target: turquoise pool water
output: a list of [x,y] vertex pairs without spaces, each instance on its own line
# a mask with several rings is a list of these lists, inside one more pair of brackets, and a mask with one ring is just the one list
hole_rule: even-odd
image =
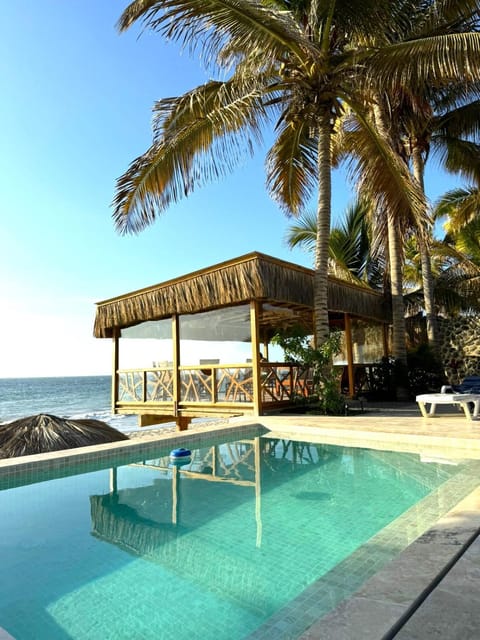
[[421,461],[420,456],[273,439],[265,435],[194,449],[190,464],[172,469],[166,450],[152,451],[146,459],[113,460],[110,470],[104,458],[100,469],[61,478],[48,479],[23,485],[16,479],[13,487],[0,490],[0,625],[18,640],[79,640],[168,639],[235,640],[245,638],[293,638],[355,588],[478,484],[478,463],[445,464]]

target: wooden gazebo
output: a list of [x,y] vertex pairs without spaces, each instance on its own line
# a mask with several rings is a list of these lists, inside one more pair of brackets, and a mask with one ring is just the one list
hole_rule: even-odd
[[[193,417],[241,415],[258,415],[287,406],[302,396],[307,398],[312,391],[310,372],[299,364],[269,361],[269,341],[279,330],[296,325],[313,333],[313,270],[256,252],[243,256],[143,289],[97,303],[94,337],[113,339],[112,409],[116,413],[138,414],[141,426],[174,421],[180,429],[186,428]],[[380,342],[381,356],[387,353],[386,328],[390,321],[389,306],[382,294],[330,277],[328,295],[330,322],[345,332],[344,362],[350,396],[355,393],[355,327],[375,326],[377,330],[374,340],[377,349]],[[133,339],[144,340],[143,357],[149,360],[133,366],[123,366],[122,353]],[[195,345],[206,345],[199,357]],[[237,355],[232,359],[232,347]]]

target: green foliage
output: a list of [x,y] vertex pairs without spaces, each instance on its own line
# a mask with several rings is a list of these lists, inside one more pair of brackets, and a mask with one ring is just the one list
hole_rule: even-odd
[[333,366],[333,357],[340,352],[341,333],[337,331],[332,332],[327,339],[317,348],[312,347],[311,336],[305,335],[305,331],[300,326],[289,330],[277,333],[272,339],[272,344],[276,344],[283,349],[286,360],[298,363],[311,368],[313,373],[314,394],[317,398],[315,409],[320,413],[327,415],[340,415],[344,413],[345,400],[341,393],[338,375]]
[[428,345],[424,344],[408,354],[408,378],[409,384],[412,394],[417,395],[423,393],[434,392],[438,392],[441,386],[446,383],[446,378],[439,361]]
[[[374,289],[383,289],[383,275],[385,271],[385,252],[383,247],[373,250],[372,232],[372,219],[373,209],[366,200],[358,198],[343,212],[343,218],[340,224],[331,228],[329,243],[329,271],[337,277],[355,283],[367,284]],[[305,212],[287,229],[286,240],[291,248],[301,247],[308,252],[314,253],[317,234],[317,221],[315,212]]]
[[398,394],[399,389],[407,390],[410,398],[422,393],[437,392],[446,381],[442,366],[428,344],[422,344],[417,349],[410,351],[407,355],[407,365],[393,358],[384,358],[378,363],[372,367],[370,398],[374,400],[392,400],[399,399]]

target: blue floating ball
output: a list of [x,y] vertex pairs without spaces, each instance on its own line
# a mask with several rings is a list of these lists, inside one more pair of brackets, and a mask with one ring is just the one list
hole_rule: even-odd
[[172,450],[170,453],[170,458],[176,459],[190,457],[191,455],[191,451],[185,448],[179,448]]

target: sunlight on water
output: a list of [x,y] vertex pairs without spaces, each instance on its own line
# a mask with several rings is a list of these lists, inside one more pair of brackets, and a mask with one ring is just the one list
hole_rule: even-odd
[[420,456],[275,439],[257,432],[237,440],[192,447],[192,457],[180,468],[169,465],[169,450],[155,449],[127,465],[112,460],[111,467],[96,471],[0,491],[0,551],[0,624],[18,640],[118,640],[134,638],[174,638],[178,640],[239,640],[248,636],[274,616],[280,616],[285,634],[273,636],[278,640],[295,637],[291,624],[302,625],[301,593],[314,587],[317,615],[327,611],[411,541],[412,531],[418,536],[478,483],[478,462],[451,465],[420,461]]

